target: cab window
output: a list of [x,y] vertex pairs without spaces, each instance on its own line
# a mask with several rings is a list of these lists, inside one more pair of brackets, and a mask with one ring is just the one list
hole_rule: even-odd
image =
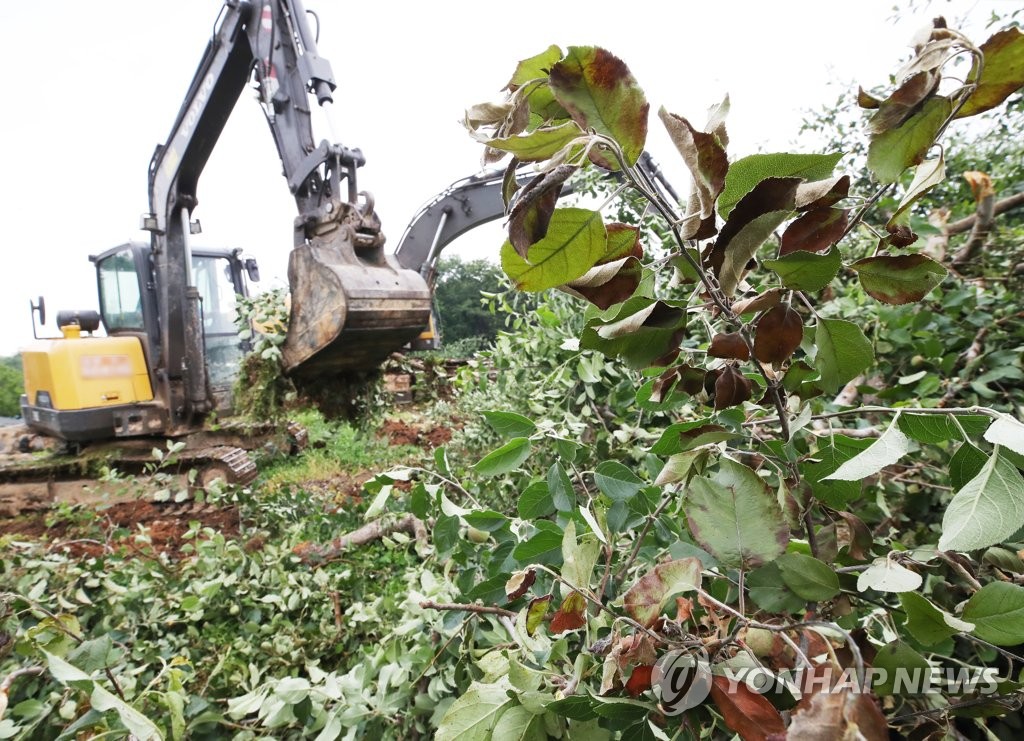
[[104,325],[108,333],[120,330],[144,331],[140,285],[133,254],[130,249],[124,249],[104,258],[98,265],[100,296],[100,304]]

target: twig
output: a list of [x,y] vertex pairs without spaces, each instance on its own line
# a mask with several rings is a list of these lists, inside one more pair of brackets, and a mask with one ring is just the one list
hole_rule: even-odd
[[4,717],[9,701],[9,692],[15,680],[23,676],[36,676],[41,674],[45,671],[43,667],[39,666],[33,667],[26,667],[18,669],[12,672],[0,682],[0,721]]
[[339,592],[336,589],[329,592],[332,603],[335,625],[337,632],[341,633],[343,630],[342,611]]
[[[629,556],[617,572],[615,576],[615,581],[620,583],[638,556],[639,551],[646,536],[657,519],[663,512],[667,506],[674,498],[673,494],[678,493],[673,489],[670,493],[663,498],[654,512],[650,514],[641,531],[635,541],[634,546]],[[604,594],[603,591],[598,594]]]
[[476,614],[488,614],[511,619],[516,617],[517,613],[503,608],[485,605],[457,603],[438,603],[431,600],[426,600],[419,603],[421,608],[443,611],[459,611],[468,612]]

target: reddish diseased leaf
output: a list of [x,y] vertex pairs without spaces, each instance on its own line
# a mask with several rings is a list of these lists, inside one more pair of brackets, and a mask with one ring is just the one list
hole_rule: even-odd
[[732,310],[736,315],[740,315],[765,311],[779,304],[786,289],[778,288],[772,288],[752,298],[745,299],[736,301],[732,306]]
[[616,659],[620,668],[624,670],[631,665],[653,665],[657,659],[655,648],[651,637],[645,633],[638,633],[621,638],[616,653]]
[[548,611],[552,597],[550,594],[542,597],[531,600],[527,608],[526,625],[528,635],[532,636],[540,625]]
[[758,249],[780,224],[787,219],[795,207],[795,198],[797,187],[801,181],[797,178],[766,178],[760,182],[735,205],[706,259],[725,293],[729,296],[734,292],[747,268],[747,264],[754,256]]
[[915,73],[881,103],[877,111],[869,121],[869,129],[872,134],[878,134],[899,126],[918,110],[925,99],[937,89],[941,76],[937,69]]
[[781,363],[788,359],[800,345],[803,337],[803,321],[801,315],[788,304],[781,304],[766,312],[758,321],[755,328],[754,351],[755,358],[763,363],[772,364]]
[[883,255],[862,259],[848,266],[858,272],[862,286],[869,295],[884,303],[898,305],[919,301],[935,288],[947,276],[947,270],[940,264],[922,254],[893,256]]
[[919,237],[908,226],[895,224],[891,224],[886,227],[890,236],[885,240],[889,243],[896,247],[905,247],[910,245],[917,241]]
[[707,352],[712,357],[747,361],[750,356],[750,349],[740,332],[717,333],[712,339]]
[[625,685],[625,689],[629,695],[635,698],[652,687],[652,679],[653,665],[642,665],[634,668],[629,679]]
[[676,617],[676,622],[684,623],[692,617],[694,606],[692,598],[676,597],[676,604],[677,608]]
[[770,736],[778,734],[785,738],[786,727],[781,715],[766,697],[749,688],[744,682],[730,682],[728,677],[713,674],[710,697],[721,713],[727,726],[745,741],[766,741]]
[[874,696],[865,692],[855,692],[841,684],[829,691],[819,692],[802,697],[792,717],[788,732],[790,738],[806,741],[832,741],[836,739],[856,738],[865,741],[887,741],[889,737],[886,719],[879,708]]
[[847,209],[823,208],[816,208],[806,212],[788,226],[782,236],[779,257],[801,250],[815,253],[824,252],[842,237],[848,224],[848,213]]
[[942,96],[933,96],[925,101],[923,106],[900,126],[873,136],[869,145],[867,165],[882,185],[897,182],[908,167],[922,163],[933,142],[952,111],[952,105],[949,98]]
[[996,107],[1024,84],[1024,33],[1020,28],[1014,27],[999,31],[981,45],[980,49],[984,54],[984,67],[977,88],[957,114],[959,118],[974,115]]
[[586,602],[582,595],[577,592],[573,591],[566,598],[553,616],[549,628],[550,635],[556,635],[567,631],[581,628],[586,625],[586,618],[585,614]]
[[661,108],[659,115],[677,149],[680,153],[693,178],[694,189],[699,205],[699,214],[703,220],[713,215],[715,201],[724,188],[726,175],[728,168],[728,159],[724,148],[714,133],[707,133],[696,130],[686,119]]
[[626,610],[632,617],[645,626],[653,624],[659,616],[662,608],[667,600],[676,593],[692,590],[701,584],[702,563],[696,558],[685,558],[660,564],[640,578],[624,595],[624,605]]
[[542,239],[547,233],[549,225],[564,183],[578,168],[567,166],[561,166],[548,173],[537,176],[524,187],[510,214],[509,228],[509,239],[518,254],[526,260],[530,246]]
[[526,569],[526,570],[515,572],[505,585],[505,590],[508,601],[512,601],[524,595],[536,581],[536,574],[534,569]]
[[748,379],[734,366],[730,365],[722,369],[720,374],[715,382],[714,409],[719,410],[739,405],[751,398],[752,394],[752,382]]
[[[643,151],[647,133],[649,105],[642,90],[623,61],[604,49],[596,47],[569,47],[566,57],[551,68],[549,75],[549,83],[557,99],[583,129],[592,129],[601,134],[607,135],[619,142],[630,166],[634,165]],[[597,154],[596,163],[616,171],[620,166]]]

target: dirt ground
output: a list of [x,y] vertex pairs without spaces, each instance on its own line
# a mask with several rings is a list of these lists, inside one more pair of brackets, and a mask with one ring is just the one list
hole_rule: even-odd
[[420,424],[414,424],[398,419],[388,419],[382,426],[379,435],[387,439],[392,446],[407,445],[430,449],[444,445],[452,439],[452,430],[446,427]]
[[[34,512],[0,522],[0,537],[7,535],[23,538],[49,540],[54,549],[66,550],[76,556],[97,556],[122,549],[137,550],[140,554],[165,553],[173,557],[180,555],[191,522],[198,521],[202,527],[209,527],[229,538],[237,538],[240,532],[239,512],[236,506],[223,507],[189,502],[180,504],[160,503],[140,500],[113,504],[92,510],[80,509],[59,519],[49,512]],[[134,537],[143,532],[147,535],[149,542]]]

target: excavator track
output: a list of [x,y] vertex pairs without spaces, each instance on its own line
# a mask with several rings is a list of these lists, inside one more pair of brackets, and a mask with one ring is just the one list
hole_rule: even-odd
[[[153,449],[165,450],[167,441],[162,439],[137,438],[87,446],[77,451],[52,446],[47,450],[40,449],[45,439],[26,428],[7,428],[0,439],[0,517],[15,517],[21,514],[48,509],[58,503],[99,505],[142,498],[153,500],[156,493],[171,486],[190,493],[212,487],[216,480],[228,485],[245,486],[259,475],[254,454],[292,454],[304,448],[309,435],[301,425],[290,423],[284,426],[228,424],[217,430],[204,430],[183,438],[186,447],[173,455],[173,461],[158,468]],[[155,476],[157,471],[167,476]]]

